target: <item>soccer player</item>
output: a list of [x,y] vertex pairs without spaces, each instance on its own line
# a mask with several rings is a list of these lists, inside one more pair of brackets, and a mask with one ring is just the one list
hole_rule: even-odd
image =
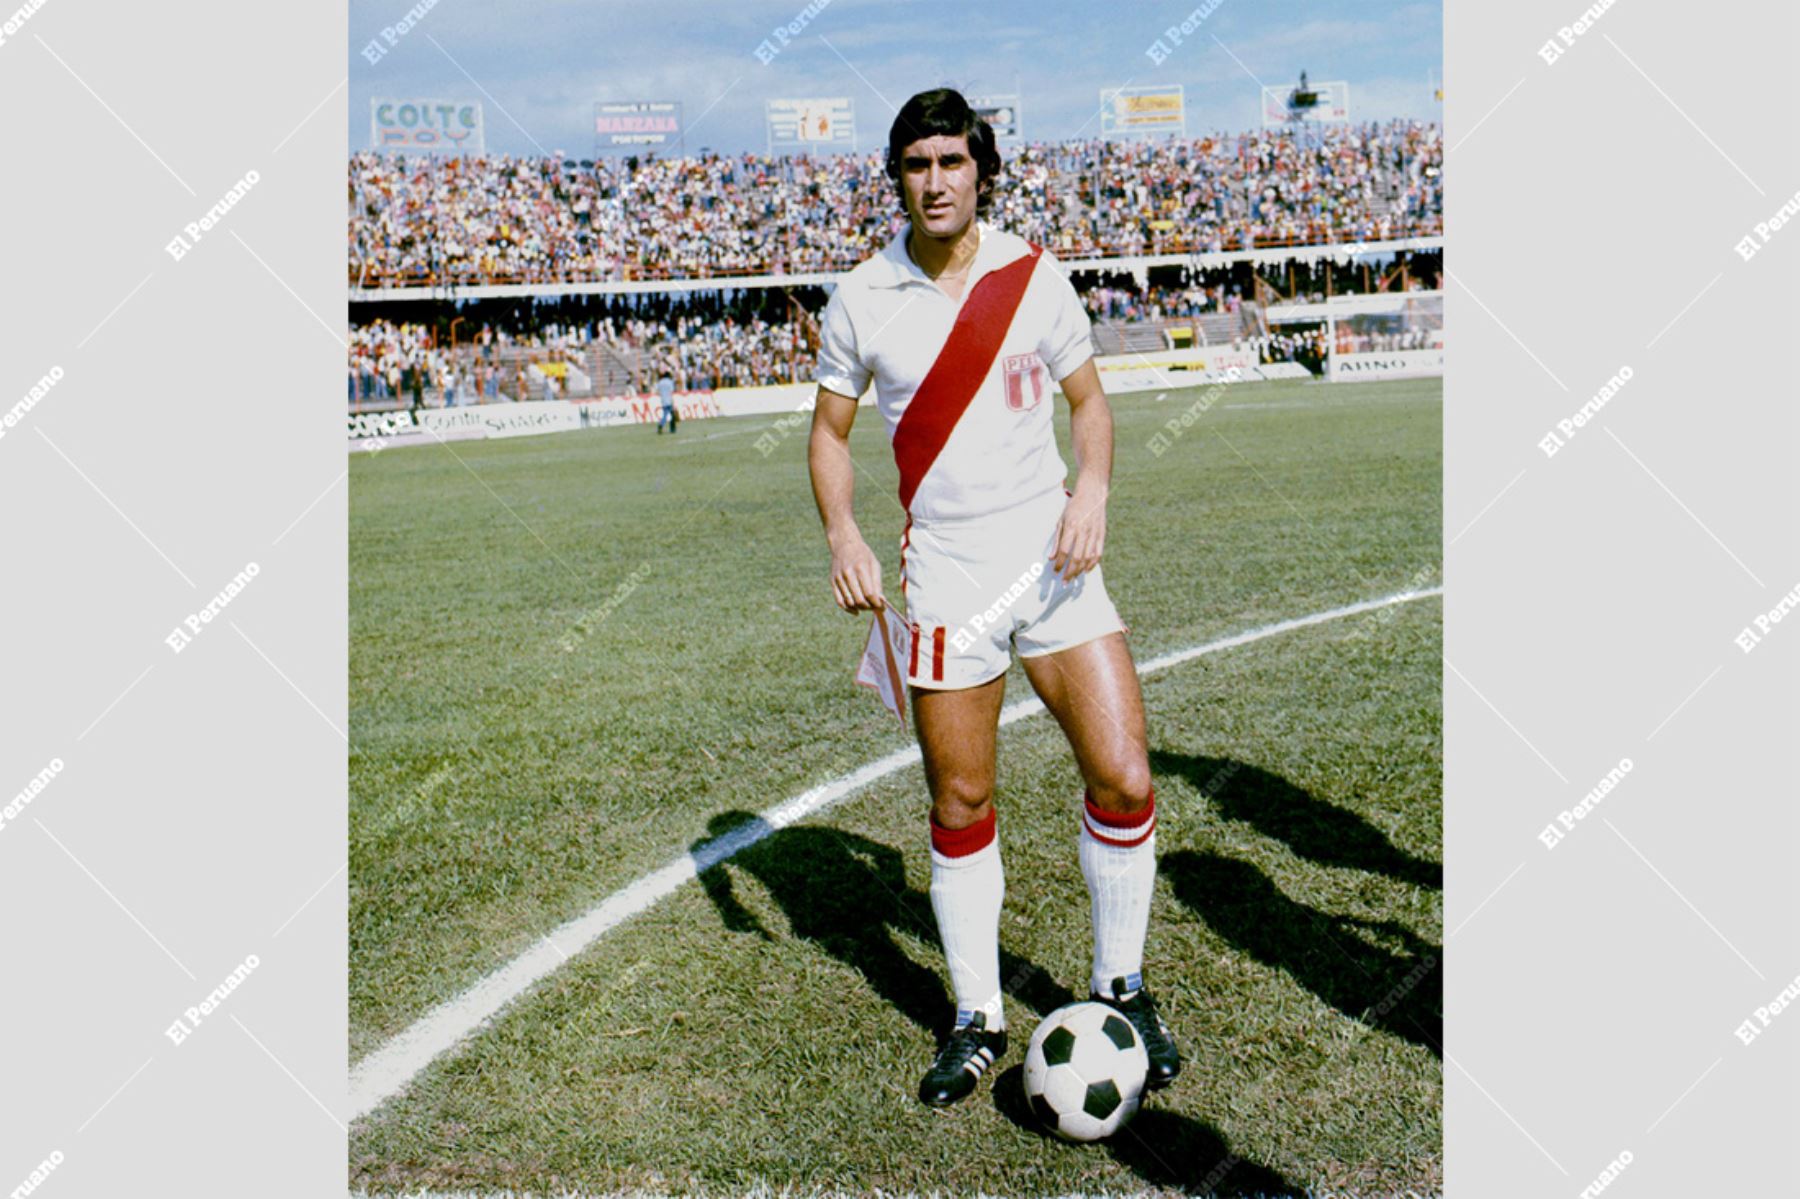
[[[1154,802],[1138,676],[1101,574],[1112,451],[1112,418],[1092,357],[1090,324],[1078,296],[1050,253],[983,220],[1001,164],[993,133],[955,90],[935,89],[911,97],[891,126],[886,165],[909,219],[907,227],[840,281],[823,314],[808,462],[831,555],[830,582],[838,606],[851,612],[882,607],[881,566],[855,524],[849,436],[860,396],[872,381],[900,472],[902,590],[912,637],[906,670],[930,796],[931,899],[955,994],[955,1023],[918,1089],[922,1103],[944,1107],[967,1096],[1007,1046],[997,939],[1004,884],[992,791],[1004,678],[1015,648],[1030,682],[1068,739],[1086,785],[1077,851],[1090,895],[1093,942],[1091,994],[1125,1014],[1148,1047],[1150,1086],[1168,1085],[1180,1070],[1178,1050],[1141,975],[1155,867]],[[1052,379],[1069,402],[1078,474],[1069,492],[1052,422]]]

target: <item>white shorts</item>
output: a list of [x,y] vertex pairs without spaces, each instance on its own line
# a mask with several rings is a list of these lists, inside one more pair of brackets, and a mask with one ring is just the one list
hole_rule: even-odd
[[987,682],[1007,671],[1014,647],[1021,658],[1053,653],[1126,628],[1107,593],[1099,565],[1069,583],[1057,578],[1050,563],[1057,525],[1070,493],[1062,488],[998,513],[959,521],[917,522],[909,518],[901,547],[901,582],[913,644],[905,666],[909,684],[925,689],[963,689]]

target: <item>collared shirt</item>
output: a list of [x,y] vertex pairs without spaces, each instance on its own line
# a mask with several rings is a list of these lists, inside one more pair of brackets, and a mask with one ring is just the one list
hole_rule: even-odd
[[[908,514],[920,521],[968,519],[1009,508],[1063,486],[1067,470],[1055,442],[1050,380],[1064,380],[1092,356],[1091,325],[1080,299],[1050,252],[1042,252],[994,363],[914,495]],[[817,384],[839,394],[859,398],[872,381],[891,443],[903,413],[947,340],[962,302],[945,294],[910,257],[906,243],[909,225],[839,282],[821,318]],[[980,220],[978,246],[961,294],[965,299],[982,276],[1029,254],[1029,242]]]

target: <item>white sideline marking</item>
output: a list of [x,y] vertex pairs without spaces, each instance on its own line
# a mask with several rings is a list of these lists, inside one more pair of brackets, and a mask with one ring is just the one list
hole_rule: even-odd
[[[453,1049],[530,988],[615,927],[646,910],[701,872],[778,830],[829,807],[864,786],[921,760],[916,743],[790,798],[743,825],[622,888],[585,913],[562,924],[514,960],[438,1006],[356,1065],[350,1075],[351,1121],[363,1117],[393,1098],[436,1058]],[[1138,667],[1140,678],[1203,656],[1313,625],[1443,593],[1442,586],[1396,594],[1267,625],[1152,659]],[[1040,700],[1033,698],[1006,705],[998,720],[1002,727],[1045,710]]]

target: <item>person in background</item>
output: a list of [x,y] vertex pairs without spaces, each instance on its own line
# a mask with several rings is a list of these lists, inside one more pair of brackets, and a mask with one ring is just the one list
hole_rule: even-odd
[[670,434],[674,433],[678,418],[674,406],[675,383],[671,373],[665,368],[657,384],[657,391],[660,397],[660,412],[656,431],[660,436],[666,421]]

